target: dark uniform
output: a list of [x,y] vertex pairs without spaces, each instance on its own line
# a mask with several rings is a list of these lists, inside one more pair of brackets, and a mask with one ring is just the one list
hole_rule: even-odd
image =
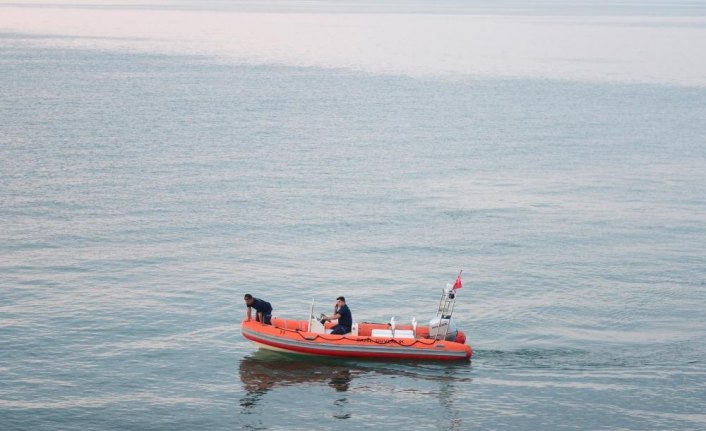
[[253,302],[251,307],[256,310],[256,321],[260,322],[259,317],[259,313],[263,313],[263,319],[265,324],[270,325],[271,323],[272,311],[273,309],[270,303],[266,301],[257,298],[253,298]]
[[345,304],[337,310],[337,314],[341,315],[338,320],[338,324],[332,328],[332,334],[346,334],[351,332],[352,324],[352,315],[350,309]]

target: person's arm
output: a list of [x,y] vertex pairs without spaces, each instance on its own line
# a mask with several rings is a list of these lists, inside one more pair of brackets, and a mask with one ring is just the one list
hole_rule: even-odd
[[340,319],[341,315],[337,313],[332,316],[327,316],[326,319],[327,321],[331,321]]
[[335,304],[333,314],[330,316],[326,316],[325,319],[326,321],[330,321],[339,319],[340,318],[340,314],[338,314],[338,308],[337,304]]
[[257,312],[258,320],[260,323],[264,323],[264,313],[259,311]]
[[251,319],[251,308],[249,305],[247,308],[247,314],[246,312],[247,316],[245,317],[247,317],[247,321],[250,321]]

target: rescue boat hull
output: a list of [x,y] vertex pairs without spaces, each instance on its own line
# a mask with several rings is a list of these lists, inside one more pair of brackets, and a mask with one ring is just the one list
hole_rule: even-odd
[[[308,322],[274,318],[271,325],[265,325],[252,320],[242,322],[241,331],[244,337],[267,349],[299,354],[348,358],[438,360],[469,360],[472,355],[471,347],[461,342],[428,338],[428,328],[419,327],[415,338],[401,338],[372,336],[374,329],[386,328],[387,324],[364,323],[359,325],[358,335],[348,334],[344,335],[322,334],[308,332]],[[458,341],[465,341],[465,335],[456,336]],[[400,326],[401,331],[407,330],[406,326]]]

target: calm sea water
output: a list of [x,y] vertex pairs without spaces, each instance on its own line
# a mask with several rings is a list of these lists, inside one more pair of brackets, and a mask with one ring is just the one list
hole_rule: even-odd
[[[706,429],[706,321],[706,87],[495,78],[432,79],[321,68],[214,61],[211,57],[45,46],[42,35],[2,33],[0,43],[0,430],[17,430],[370,429]],[[337,295],[345,295],[357,321],[426,320],[434,315],[440,290],[463,267],[465,277],[455,314],[475,351],[471,364],[310,360],[259,351],[239,334],[244,292],[272,301],[278,316],[304,318],[313,298],[319,311],[329,312]]]

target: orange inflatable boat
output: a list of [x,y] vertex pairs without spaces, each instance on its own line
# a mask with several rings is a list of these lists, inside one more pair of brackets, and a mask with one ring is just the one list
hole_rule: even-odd
[[325,325],[313,316],[313,303],[308,320],[294,320],[279,318],[272,318],[272,325],[266,325],[254,320],[242,322],[241,331],[244,337],[267,349],[302,354],[352,358],[382,358],[436,360],[469,360],[472,355],[472,348],[465,343],[466,337],[464,333],[457,330],[451,315],[455,301],[455,290],[448,287],[444,290],[436,318],[432,319],[428,326],[418,326],[414,319],[412,325],[396,325],[393,318],[390,323],[354,323],[350,333],[343,335],[335,335],[328,333],[333,324],[328,321]]

